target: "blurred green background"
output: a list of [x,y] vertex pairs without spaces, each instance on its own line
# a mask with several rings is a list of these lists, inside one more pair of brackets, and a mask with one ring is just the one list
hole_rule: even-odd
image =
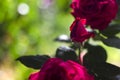
[[[69,27],[73,21],[75,19],[71,16],[70,11],[71,11],[69,6],[70,4],[70,0],[0,0],[0,80],[28,80],[28,77],[30,73],[34,71],[35,70],[26,67],[20,63],[14,60],[17,58],[23,55],[30,55],[43,54],[47,54],[51,56],[54,55],[56,48],[61,45],[65,45],[64,44],[58,43],[53,41],[56,37],[62,34],[66,34],[69,35]],[[108,62],[115,64],[120,66],[120,50],[118,49],[108,47],[104,45],[104,46],[107,50],[108,54]]]

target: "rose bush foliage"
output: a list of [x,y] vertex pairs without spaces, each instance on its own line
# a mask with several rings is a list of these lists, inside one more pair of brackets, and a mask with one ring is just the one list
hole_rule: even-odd
[[[40,67],[40,71],[32,74],[30,75],[29,80],[119,80],[120,78],[117,78],[117,77],[120,73],[120,68],[111,64],[107,63],[106,60],[107,58],[106,51],[100,47],[88,45],[89,41],[84,41],[92,37],[97,36],[96,39],[98,36],[98,40],[104,40],[104,38],[100,36],[101,32],[101,30],[103,31],[116,16],[118,10],[118,6],[115,0],[72,0],[71,7],[73,11],[72,10],[72,15],[73,15],[75,19],[71,25],[70,28],[71,34],[70,32],[70,37],[73,42],[74,42],[71,47],[71,48],[74,47],[77,49],[72,48],[75,50],[77,50],[78,48],[78,56],[75,56],[76,59],[73,60],[65,56],[66,49],[63,49],[64,51],[59,52],[60,56],[53,56],[58,58],[51,58],[46,61],[45,62],[42,66],[41,64],[42,67]],[[82,48],[86,48],[87,48],[88,52],[89,53],[83,53],[85,54],[80,53]],[[93,31],[89,31],[87,30],[88,26],[89,25],[92,30]],[[78,43],[83,43],[83,42],[85,43],[83,47],[83,45],[79,45],[78,47]],[[96,34],[94,33],[95,29],[97,29]],[[97,51],[100,51],[100,54],[95,54],[99,52]],[[76,54],[76,52],[75,51],[72,53]],[[82,47],[80,50],[80,46],[82,46]],[[99,63],[99,66],[96,66],[96,64],[98,65]],[[62,55],[60,54],[64,54],[65,55]],[[71,42],[70,39],[69,42]],[[58,54],[58,52],[55,53]],[[70,54],[69,51],[68,54]],[[89,74],[90,72],[92,74]],[[112,42],[111,40],[110,43]],[[109,74],[106,73],[111,73]],[[77,45],[76,43],[77,41]],[[36,66],[35,64],[34,66]],[[94,42],[94,39],[93,40]],[[86,47],[85,46],[86,44]],[[99,58],[100,57],[102,58]],[[99,60],[96,60],[97,59]],[[75,61],[77,62],[74,62]],[[89,73],[88,72],[89,70]]]

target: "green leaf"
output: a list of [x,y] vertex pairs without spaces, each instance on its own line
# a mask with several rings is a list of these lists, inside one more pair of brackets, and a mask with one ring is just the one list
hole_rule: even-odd
[[120,24],[113,24],[112,26],[112,24],[104,30],[102,31],[100,31],[100,33],[109,38],[113,37],[118,33],[120,32]]
[[86,45],[85,43],[85,47],[86,49],[87,47],[88,51],[83,57],[83,64],[88,70],[88,72],[94,75],[95,80],[120,80],[120,67],[114,65],[106,62],[107,56],[105,49],[103,47],[96,45],[98,46],[94,46],[87,43]]
[[71,43],[71,41],[69,37],[67,35],[63,34],[54,39],[54,41],[61,42]]
[[91,66],[91,70],[93,70],[93,71],[99,79],[97,80],[120,80],[120,67],[114,65],[109,63],[102,63],[100,64],[96,64]]
[[105,39],[101,41],[106,45],[111,47],[120,48],[120,39],[118,38],[107,38],[109,39]]
[[[94,46],[89,44],[85,44],[85,49],[86,47],[88,52],[84,55],[83,60],[83,62],[85,62],[93,64],[106,62],[107,58],[107,53],[105,49],[101,46],[98,45]],[[85,63],[84,63],[84,64],[88,65]]]
[[40,69],[42,66],[46,61],[47,60],[50,58],[48,55],[37,55],[35,56],[32,55],[28,56],[22,56],[16,59],[17,60],[18,60],[23,64],[28,67],[36,69]]
[[55,57],[60,58],[65,61],[70,60],[76,61],[77,63],[78,59],[77,61],[77,56],[75,50],[67,46],[61,46],[57,48],[56,52]]

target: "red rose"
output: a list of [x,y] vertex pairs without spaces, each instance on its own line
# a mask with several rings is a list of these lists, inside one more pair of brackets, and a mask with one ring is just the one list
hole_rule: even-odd
[[85,68],[85,67],[82,66],[77,63],[74,62],[69,60],[69,61],[64,62],[63,60],[56,58],[52,58],[48,60],[43,66],[39,72],[35,73],[30,75],[29,80],[94,80],[94,77],[88,74]]
[[76,18],[76,19],[72,24],[70,28],[71,33],[70,36],[72,40],[72,41],[77,42],[81,42],[81,43],[87,39],[94,36],[94,33],[92,32],[88,32],[84,26],[85,26],[86,20],[84,19]]
[[115,18],[118,8],[118,6],[115,1],[116,0],[73,0],[71,6],[71,7],[73,10],[73,12],[72,13],[75,18],[78,17],[85,19],[87,19],[87,23],[86,24],[91,26],[92,29],[97,29],[102,30],[106,28],[111,21],[111,20]]

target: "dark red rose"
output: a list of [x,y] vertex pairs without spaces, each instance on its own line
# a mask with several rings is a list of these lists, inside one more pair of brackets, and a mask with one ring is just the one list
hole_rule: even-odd
[[56,58],[52,58],[48,60],[43,66],[39,72],[34,73],[30,75],[29,80],[94,80],[94,77],[92,75],[88,74],[86,68],[77,63],[74,62],[69,60],[65,62],[63,60]]
[[75,20],[70,27],[70,32],[71,30],[70,36],[73,42],[81,42],[81,43],[87,39],[94,36],[94,33],[92,32],[88,32],[85,27],[86,20],[84,19],[76,18]]
[[118,6],[115,1],[116,0],[73,0],[71,6],[71,7],[73,10],[73,12],[72,13],[75,18],[78,17],[82,18],[87,20],[87,23],[86,24],[91,26],[92,29],[97,29],[102,30],[106,28],[111,21],[113,19],[114,19],[118,10]]

